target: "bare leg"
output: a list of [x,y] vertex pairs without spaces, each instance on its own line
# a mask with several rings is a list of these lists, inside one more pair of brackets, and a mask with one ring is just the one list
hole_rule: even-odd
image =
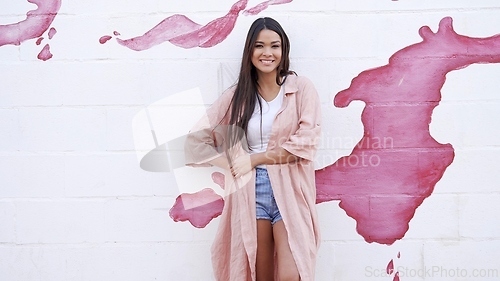
[[259,219],[257,222],[257,250],[256,267],[256,271],[257,281],[274,281],[274,251],[273,230],[271,222],[269,220]]
[[284,224],[282,219],[274,224],[273,229],[274,238],[277,254],[278,271],[279,281],[300,281],[300,276],[297,267],[290,248],[288,240],[287,231]]

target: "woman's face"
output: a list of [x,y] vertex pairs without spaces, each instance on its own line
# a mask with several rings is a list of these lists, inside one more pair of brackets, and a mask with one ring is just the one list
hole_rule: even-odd
[[276,74],[277,68],[281,62],[282,50],[282,43],[279,35],[275,32],[271,30],[265,29],[258,34],[254,47],[252,58],[252,64],[256,67],[258,75]]

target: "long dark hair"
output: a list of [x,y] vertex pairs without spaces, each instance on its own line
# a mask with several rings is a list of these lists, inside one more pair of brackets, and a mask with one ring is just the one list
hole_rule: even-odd
[[279,86],[283,84],[282,78],[295,72],[289,70],[289,59],[290,43],[287,35],[279,23],[275,20],[265,16],[254,21],[249,30],[247,35],[242,58],[240,71],[234,94],[229,107],[230,117],[229,122],[231,129],[230,143],[233,144],[241,139],[243,133],[247,133],[248,124],[257,103],[261,106],[261,102],[257,95],[258,87],[258,78],[257,71],[252,62],[252,58],[256,40],[259,34],[263,30],[270,30],[275,32],[280,36],[282,52],[280,64],[277,69],[276,82]]

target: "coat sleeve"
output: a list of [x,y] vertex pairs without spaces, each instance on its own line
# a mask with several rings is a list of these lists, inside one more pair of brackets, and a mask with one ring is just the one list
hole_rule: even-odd
[[299,121],[299,128],[287,141],[282,144],[282,147],[289,152],[301,158],[311,161],[313,161],[319,141],[321,132],[321,106],[318,94],[312,82],[308,79],[304,77],[298,77],[301,81],[298,91],[300,104],[298,105]]
[[189,166],[211,166],[208,162],[222,155],[223,155],[224,149],[227,124],[226,120],[229,115],[229,108],[230,102],[234,93],[234,87],[232,87],[227,90],[207,109],[206,113],[190,131],[186,137],[184,146],[185,164]]

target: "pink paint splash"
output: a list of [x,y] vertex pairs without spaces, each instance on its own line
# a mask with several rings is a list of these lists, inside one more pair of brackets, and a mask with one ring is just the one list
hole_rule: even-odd
[[[400,281],[399,273],[398,270],[395,274],[394,279],[393,277],[393,281]],[[400,252],[398,252],[397,257],[399,260],[400,258]]]
[[[57,14],[61,5],[61,0],[48,0],[44,1],[40,0],[28,0],[29,3],[37,4],[37,10],[27,11],[27,18],[20,22],[14,24],[4,25],[0,25],[0,47],[7,44],[18,45],[27,40],[39,37],[36,42],[36,45],[40,45],[43,39],[42,35],[49,27]],[[50,51],[50,47],[47,43],[36,57],[43,61],[51,59],[53,55]],[[56,33],[56,29],[52,27],[47,34],[50,41]]]
[[99,40],[100,44],[104,44],[105,43],[111,39],[112,39],[112,36],[106,35],[104,36],[102,36]]
[[[240,0],[233,5],[225,16],[213,20],[204,26],[196,23],[184,15],[176,14],[165,19],[141,36],[123,40],[118,38],[115,38],[119,44],[132,50],[139,51],[146,50],[167,41],[181,48],[192,48],[196,47],[207,48],[215,46],[225,40],[233,30],[240,12],[246,8],[248,0]],[[259,13],[267,8],[271,5],[286,4],[294,0],[270,0],[262,3],[244,12],[247,15],[254,15]],[[98,41],[102,44],[107,43],[106,36],[104,36]],[[117,36],[121,34],[115,31],[113,35]]]
[[159,23],[158,25],[141,36],[125,40],[117,38],[118,43],[130,49],[137,51],[145,50],[162,43],[173,39],[181,34],[190,34],[199,30],[201,26],[182,15],[173,15]]
[[261,3],[252,8],[248,9],[243,12],[244,15],[256,15],[258,14],[269,7],[271,5],[276,5],[289,3],[293,1],[294,0],[270,0]]
[[239,12],[245,8],[248,0],[240,0],[232,6],[230,10],[225,16],[216,19],[203,26],[196,23],[183,15],[174,15],[164,20],[152,29],[147,32],[142,36],[125,40],[117,39],[118,43],[133,50],[141,51],[162,43],[168,41],[175,45],[183,48],[206,47],[211,47],[223,41],[230,33],[233,29],[237,18],[238,18]]
[[[111,39],[112,39],[112,36],[109,35],[105,35],[103,36],[99,39],[99,43],[101,44],[105,44],[107,42]],[[114,30],[113,35],[117,36],[122,35],[119,32],[115,31]]]
[[224,174],[223,174],[219,172],[215,172],[213,173],[212,174],[212,178],[213,182],[217,184],[223,189],[225,189],[225,178]]
[[51,27],[48,33],[48,36],[49,40],[52,39],[57,32],[57,30],[53,27]]
[[[182,194],[178,196],[174,205],[170,211],[171,218],[175,221],[184,221],[189,220],[192,225],[198,228],[203,228],[213,219],[222,214],[224,203],[223,198],[215,193],[212,189],[206,188],[201,191],[194,194]],[[225,175],[219,172],[214,172],[212,175],[212,180],[223,189],[225,188]]]
[[388,264],[386,268],[386,273],[390,275],[394,272],[394,263],[392,259],[391,260]]
[[53,21],[61,5],[61,0],[28,0],[29,3],[35,4],[38,6],[36,10],[27,12],[27,18],[20,22],[14,24],[0,25],[0,46],[7,45],[7,44],[18,45],[27,40],[39,37],[47,30]]
[[454,151],[450,144],[440,144],[430,136],[429,127],[433,109],[438,105],[441,99],[440,91],[445,81],[445,76],[448,72],[462,68],[474,63],[500,63],[500,35],[484,38],[473,38],[459,35],[453,30],[451,17],[446,17],[440,21],[438,33],[434,33],[426,25],[418,31],[423,41],[400,50],[391,57],[388,65],[365,71],[353,79],[350,87],[340,92],[335,96],[334,103],[336,107],[347,107],[352,100],[360,100],[367,103],[361,117],[364,127],[364,136],[354,148],[350,155],[339,159],[333,164],[316,172],[317,194],[317,203],[333,200],[340,200],[339,206],[357,222],[357,232],[368,242],[391,244],[405,235],[416,209],[432,192],[436,183],[440,180],[446,169],[453,161]]
[[46,61],[52,58],[53,55],[52,54],[50,51],[50,48],[49,44],[46,44],[42,50],[38,55],[37,58],[43,61]]
[[[394,261],[392,258],[387,265],[386,268],[386,272],[389,276],[394,274],[394,276],[393,281],[397,280],[399,281],[399,273],[397,270],[395,273],[394,265]],[[399,260],[400,256],[400,252],[398,252],[397,257]]]
[[[195,227],[200,228],[204,228],[212,219],[217,217],[222,214],[222,210],[224,205],[224,201],[222,197],[218,195],[210,188],[206,188],[193,194],[188,194],[184,193],[178,196],[173,206],[169,212],[171,218],[175,221],[188,221]],[[196,206],[192,208],[186,206]]]

